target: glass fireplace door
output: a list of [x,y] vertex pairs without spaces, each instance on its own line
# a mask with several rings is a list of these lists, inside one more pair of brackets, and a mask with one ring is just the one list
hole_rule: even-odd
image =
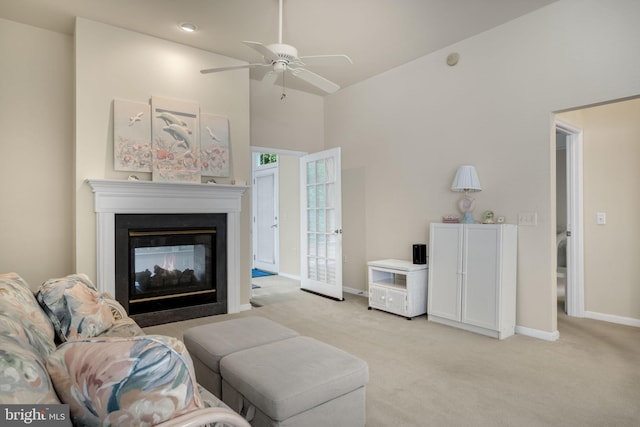
[[215,300],[215,238],[216,230],[136,231],[132,229],[129,233],[130,251],[130,277],[129,304],[132,312],[147,311],[149,305],[164,305],[173,308],[178,307],[186,299],[197,297]]

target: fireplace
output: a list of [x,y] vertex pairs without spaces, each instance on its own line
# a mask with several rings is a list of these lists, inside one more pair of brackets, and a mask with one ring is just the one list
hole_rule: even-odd
[[[183,319],[210,315],[211,311],[225,313],[236,313],[250,308],[249,304],[241,305],[240,300],[241,289],[240,274],[241,199],[247,187],[239,185],[182,183],[97,179],[86,180],[94,194],[94,208],[96,215],[96,281],[99,290],[115,296],[140,324],[146,326]],[[116,278],[116,249],[116,218],[128,216],[135,218],[155,216],[161,222],[151,225],[151,230],[139,231],[150,224],[133,224],[132,238],[141,240],[134,240],[133,245],[140,243],[140,255],[150,258],[153,251],[162,252],[166,249],[145,250],[145,239],[155,239],[164,234],[170,241],[157,246],[172,247],[171,251],[184,251],[181,257],[190,257],[194,268],[180,267],[183,271],[188,269],[200,271],[203,254],[201,245],[202,239],[215,239],[210,256],[215,256],[216,262],[210,274],[217,279],[215,292],[198,288],[199,284],[185,293],[194,293],[178,297],[200,302],[205,298],[215,298],[215,302],[211,301],[187,308],[169,306],[181,301],[176,298],[149,294],[144,297],[139,293],[134,298],[154,298],[148,301],[137,301],[130,304],[128,296],[131,272],[127,266],[124,280]],[[137,310],[134,305],[154,304],[157,314],[149,313],[132,314]],[[188,217],[197,218],[203,215],[208,218],[205,223],[183,221]],[[193,233],[202,235],[194,241],[183,244],[185,236]],[[182,222],[178,224],[161,223],[163,218],[180,218]],[[116,283],[126,283],[125,290],[116,291]],[[130,255],[125,255],[126,259],[117,261],[127,265],[131,262]],[[155,233],[157,237],[139,235],[149,231]],[[147,282],[146,287],[151,292],[151,284]],[[161,262],[149,261],[162,267]],[[129,241],[129,230],[124,241]],[[139,268],[133,267],[133,275]],[[216,216],[215,220],[210,219],[212,214]],[[177,229],[183,229],[177,233],[173,233]],[[141,259],[138,265],[144,265]]]
[[227,312],[226,295],[227,282],[226,225],[226,214],[117,214],[115,218],[115,297],[141,326],[188,319]]

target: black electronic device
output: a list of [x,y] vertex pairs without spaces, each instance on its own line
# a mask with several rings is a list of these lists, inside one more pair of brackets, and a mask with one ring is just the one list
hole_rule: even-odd
[[426,244],[413,244],[413,264],[426,264],[426,257],[427,259],[426,250]]

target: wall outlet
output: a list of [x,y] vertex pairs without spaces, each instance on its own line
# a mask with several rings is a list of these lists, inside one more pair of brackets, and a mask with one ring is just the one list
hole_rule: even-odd
[[537,213],[525,212],[520,212],[522,213],[518,213],[518,225],[523,226],[537,226]]

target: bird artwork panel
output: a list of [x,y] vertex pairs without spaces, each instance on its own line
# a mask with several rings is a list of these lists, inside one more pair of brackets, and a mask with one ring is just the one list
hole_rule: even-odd
[[201,173],[203,176],[226,177],[230,177],[230,149],[229,126],[229,121],[227,117],[206,113],[201,113],[200,118],[200,155]]
[[152,97],[151,107],[152,121],[152,138],[151,153],[153,165],[152,170],[152,181],[201,182],[200,160],[199,115],[199,105],[195,103],[158,97]]
[[147,103],[117,99],[113,100],[113,132],[114,154],[114,169],[119,171],[152,172],[151,141],[151,130],[150,107]]

